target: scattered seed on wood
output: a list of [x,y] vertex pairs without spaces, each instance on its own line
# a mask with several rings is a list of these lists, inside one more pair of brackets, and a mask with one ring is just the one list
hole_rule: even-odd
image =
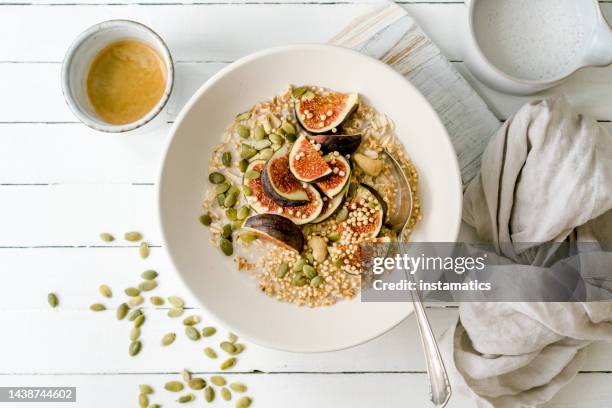
[[157,306],[161,306],[165,303],[164,299],[158,296],[154,296],[150,298],[150,302],[154,305]]
[[124,292],[127,296],[132,297],[140,295],[140,290],[137,288],[133,287],[129,287],[125,289]]
[[59,303],[57,295],[54,293],[50,293],[47,295],[47,299],[49,304],[52,308],[56,308],[57,307]]
[[113,235],[109,233],[102,233],[99,235],[101,240],[105,242],[113,242],[115,239]]
[[147,408],[149,405],[149,400],[147,395],[143,393],[142,392],[139,396],[139,404],[141,408]]
[[222,155],[221,160],[222,158],[222,164],[226,167],[230,167],[231,165],[231,153],[229,152],[224,152]]
[[226,379],[222,376],[216,375],[212,376],[210,378],[211,383],[217,386],[225,386],[227,382],[226,383]]
[[201,336],[199,331],[195,328],[191,326],[186,326],[185,329],[185,333],[188,338],[193,341],[197,341],[199,340]]
[[112,291],[110,287],[108,285],[104,284],[99,287],[99,293],[103,296],[107,298],[111,298],[112,296]]
[[130,336],[129,336],[131,341],[135,341],[139,339],[141,334],[141,331],[139,327],[133,327],[130,332]]
[[139,253],[141,258],[144,259],[148,258],[150,251],[148,243],[145,241],[143,241],[140,245],[139,249]]
[[237,408],[246,408],[250,407],[252,403],[252,399],[250,397],[246,397],[246,396],[238,399],[235,406]]
[[204,350],[205,355],[210,358],[212,359],[216,359],[218,356],[216,352],[210,347],[206,347]]
[[243,393],[247,391],[247,386],[244,384],[239,382],[235,382],[230,384],[230,388],[234,391],[239,393]]
[[210,226],[212,222],[212,218],[208,213],[206,214],[202,214],[199,218],[200,223],[205,226]]
[[136,356],[140,351],[142,347],[142,346],[141,342],[137,340],[132,342],[129,347],[129,355],[132,356]]
[[128,304],[133,307],[139,306],[143,304],[144,302],[144,298],[141,296],[134,296],[136,297],[132,297],[128,300]]
[[187,369],[183,369],[181,375],[182,373],[182,377],[185,382],[189,382],[191,380],[192,376],[191,371],[190,373]]
[[158,277],[158,273],[154,270],[147,270],[141,273],[141,275],[142,279],[147,280],[153,280],[157,278]]
[[234,356],[242,353],[244,349],[244,345],[242,344],[236,343],[235,345],[235,349],[234,351],[229,353],[229,354]]
[[184,308],[174,307],[168,311],[167,315],[172,318],[180,317],[184,312]]
[[102,311],[106,310],[106,308],[103,304],[98,303],[90,305],[90,310],[96,312]]
[[129,321],[133,321],[141,315],[142,315],[142,310],[140,309],[135,309],[131,311],[127,317]]
[[167,298],[169,303],[173,306],[179,308],[183,308],[185,304],[183,300],[179,297],[175,296],[171,296]]
[[164,387],[167,391],[174,392],[179,392],[183,390],[184,386],[181,382],[177,381],[168,381],[164,386]]
[[235,366],[237,359],[233,357],[226,359],[220,366],[220,369],[223,370],[227,370]]
[[142,234],[138,232],[134,231],[130,231],[132,232],[126,232],[124,235],[125,240],[129,241],[130,242],[137,242],[141,240],[142,240]]
[[183,324],[187,326],[192,326],[197,324],[200,323],[201,319],[199,316],[195,315],[191,315],[183,319]]
[[141,291],[150,291],[155,289],[158,285],[158,284],[156,280],[144,280],[138,285],[138,289]]
[[205,388],[204,393],[204,397],[207,402],[210,403],[214,400],[215,396],[215,393],[213,388],[209,386]]
[[235,352],[236,350],[236,348],[234,344],[226,341],[227,342],[221,342],[220,344],[220,348],[225,351],[225,352],[230,354]]
[[162,337],[161,342],[162,346],[167,346],[171,344],[175,341],[176,337],[176,334],[174,333],[167,333]]
[[232,397],[231,393],[229,389],[225,387],[224,387],[220,390],[220,394],[222,398],[226,401],[230,401]]
[[235,334],[231,332],[228,334],[228,338],[229,342],[234,343],[238,340],[238,336]]
[[127,304],[125,303],[121,303],[117,309],[116,314],[117,320],[123,320],[126,316],[129,310],[129,308]]
[[202,330],[202,336],[204,337],[208,337],[213,336],[216,332],[216,328],[211,326],[207,326],[209,327],[204,327]]
[[188,387],[194,390],[201,390],[205,388],[207,384],[205,380],[202,378],[194,378],[188,381]]
[[143,313],[134,320],[134,327],[138,328],[142,326],[144,323],[146,319],[145,315]]
[[140,393],[145,394],[153,394],[154,392],[153,388],[149,385],[145,384],[140,384],[139,387]]
[[177,399],[177,402],[180,403],[185,403],[194,401],[196,398],[197,397],[193,394],[186,394]]

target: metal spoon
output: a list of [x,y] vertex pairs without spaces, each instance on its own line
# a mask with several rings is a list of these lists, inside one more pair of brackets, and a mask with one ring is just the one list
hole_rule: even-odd
[[[431,400],[435,407],[441,408],[446,406],[451,396],[451,388],[447,373],[435,338],[433,334],[418,291],[414,290],[411,294],[422,346],[425,358],[430,385]],[[395,158],[385,149],[384,153],[392,165],[392,172],[398,183],[398,193],[396,197],[396,210],[389,220],[390,227],[396,235],[398,241],[402,241],[403,234],[412,212],[413,201],[412,192],[407,176]],[[413,275],[409,273],[409,279],[414,282]]]

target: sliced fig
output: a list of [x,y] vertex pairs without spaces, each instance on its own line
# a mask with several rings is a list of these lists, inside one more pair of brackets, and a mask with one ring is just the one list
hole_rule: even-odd
[[320,180],[315,182],[316,186],[327,196],[331,198],[339,194],[345,187],[350,179],[351,169],[349,162],[342,156],[331,153],[324,157],[325,160],[332,170],[332,173],[328,176]]
[[[319,192],[311,185],[307,185],[305,189],[308,198],[308,202],[304,204],[296,206],[282,206],[277,203],[263,190],[262,177],[251,180],[245,178],[243,184],[249,187],[251,194],[246,196],[247,200],[254,211],[260,214],[267,213],[272,213],[284,216],[299,225],[309,223],[320,215],[323,205],[323,201]],[[265,161],[259,160],[250,163],[247,169],[262,172],[265,165]]]
[[349,211],[348,222],[343,222],[339,228],[342,231],[349,229],[355,237],[366,238],[374,238],[378,236],[385,221],[387,209],[387,205],[378,192],[372,187],[366,184],[360,184],[357,188],[355,194],[348,203],[347,207]]
[[285,145],[280,149],[266,162],[261,176],[263,189],[275,202],[283,206],[294,206],[306,204],[308,201],[308,196],[302,184],[291,172],[289,168],[289,150],[288,145]]
[[324,154],[330,153],[336,151],[343,155],[350,154],[357,150],[357,149],[361,143],[362,135],[358,134],[352,135],[323,135],[309,136],[310,139],[321,145],[321,152]]
[[325,176],[331,174],[332,170],[323,158],[321,154],[310,141],[306,136],[300,136],[295,142],[292,147],[289,156],[289,167],[294,176],[299,180],[307,182],[311,182]]
[[324,221],[334,214],[337,209],[342,205],[346,196],[346,192],[348,191],[348,184],[342,191],[333,198],[323,197],[323,207],[320,215],[316,219],[311,222],[315,223],[319,223]]
[[302,232],[299,227],[287,218],[276,214],[259,214],[246,218],[242,229],[250,231],[262,238],[272,242],[285,248],[295,250],[299,252],[303,249],[304,239]]
[[299,123],[307,132],[315,134],[320,134],[334,131],[334,129],[338,129],[342,124],[358,106],[359,101],[359,97],[357,93],[352,93],[346,94],[335,92],[316,93],[309,91],[296,99],[295,104],[296,115]]

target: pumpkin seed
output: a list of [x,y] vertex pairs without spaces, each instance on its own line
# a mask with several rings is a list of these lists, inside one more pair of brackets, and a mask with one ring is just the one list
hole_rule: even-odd
[[313,265],[314,261],[314,257],[312,253],[313,252],[307,252],[305,255],[305,256],[307,260],[310,265]]
[[209,181],[213,184],[219,184],[223,183],[226,179],[224,175],[218,172],[213,172],[209,174]]
[[336,216],[336,220],[337,222],[341,222],[345,221],[348,217],[348,209],[344,207],[338,212],[338,213]]
[[309,281],[307,278],[300,274],[297,274],[293,279],[292,281],[293,285],[298,286],[298,287],[305,286]]
[[191,380],[192,376],[190,372],[186,369],[183,369],[182,374],[183,379],[185,382],[189,382]]
[[233,207],[235,204],[237,200],[237,194],[228,194],[225,199],[223,204],[225,208]]
[[132,231],[124,234],[125,241],[126,240],[130,242],[137,242],[141,240],[142,238],[142,234],[136,231]]
[[95,304],[90,305],[90,310],[97,312],[106,310],[106,308],[103,304],[97,303]]
[[233,253],[233,246],[232,242],[225,238],[221,238],[220,243],[220,247],[223,253],[227,256],[231,256]]
[[163,298],[156,296],[154,296],[150,298],[150,302],[154,305],[157,306],[161,306],[164,304],[164,300]]
[[179,308],[173,307],[167,312],[168,317],[174,318],[179,317],[184,313],[184,309],[183,308]]
[[250,212],[250,207],[246,206],[244,206],[240,208],[237,213],[237,219],[239,220],[243,220],[247,218],[249,216]]
[[130,336],[129,337],[131,341],[135,341],[139,339],[141,334],[141,332],[140,328],[136,327],[133,327],[130,332]]
[[238,382],[234,382],[236,383],[231,383],[230,386],[231,389],[236,392],[243,393],[247,391],[247,387],[245,384]]
[[232,343],[234,343],[238,340],[238,336],[235,334],[231,332],[230,332],[228,336],[228,341]]
[[236,350],[236,348],[234,344],[230,342],[223,342],[220,344],[220,348],[225,351],[225,352],[230,354],[235,352]]
[[144,314],[140,314],[134,321],[134,327],[138,328],[142,326],[144,323],[146,319],[145,315]]
[[202,214],[199,218],[200,223],[205,226],[210,226],[212,222],[212,218],[207,212],[206,214]]
[[128,300],[128,304],[133,307],[139,306],[143,304],[144,302],[144,298],[141,296],[134,296],[136,297],[132,297]]
[[220,387],[226,385],[226,381],[224,377],[223,376],[215,375],[210,377],[210,382],[215,385]]
[[141,258],[144,259],[148,258],[150,251],[149,246],[147,242],[143,241],[140,246],[139,249],[139,253]]
[[179,392],[183,390],[184,386],[181,382],[177,381],[170,381],[166,383],[165,383],[164,387],[167,391],[174,392]]
[[47,296],[47,298],[49,305],[53,308],[57,307],[59,302],[58,299],[57,295],[54,293],[49,293]]
[[343,266],[343,261],[340,259],[335,259],[333,263],[335,267],[340,268]]
[[308,90],[302,95],[302,99],[305,100],[309,100],[313,98],[314,98],[315,94],[312,91]]
[[298,98],[304,94],[308,89],[308,86],[301,86],[297,88],[296,88],[292,91],[292,95],[294,98]]
[[169,296],[167,299],[169,303],[173,306],[177,308],[183,308],[185,305],[184,301],[182,298],[175,296]]
[[216,328],[211,326],[207,326],[209,327],[204,327],[202,330],[202,336],[204,337],[208,337],[213,336],[216,332]]
[[220,391],[220,394],[222,398],[226,401],[230,401],[232,397],[230,390],[227,388],[223,387]]
[[202,378],[194,378],[188,381],[188,387],[194,390],[201,390],[205,388],[207,384],[205,380]]
[[244,220],[236,220],[231,223],[233,230],[237,230],[241,228],[244,222]]
[[202,319],[198,316],[196,315],[192,315],[187,317],[183,320],[183,324],[187,326],[192,326],[199,323],[201,320]]
[[229,187],[231,188],[226,192],[226,195],[230,195],[230,194],[234,195],[238,195],[240,194],[240,190],[237,186],[233,185]]
[[246,397],[241,397],[241,398],[237,400],[235,407],[238,408],[246,408],[250,407],[252,403],[252,399],[250,397],[244,396]]
[[338,241],[341,237],[341,236],[340,232],[336,231],[333,232],[327,235],[327,237],[330,242],[334,242]]
[[279,144],[283,144],[284,142],[284,138],[278,134],[272,133],[269,137],[269,138],[272,143]]
[[226,238],[230,238],[233,230],[231,225],[229,224],[225,224],[222,228],[221,237]]
[[217,201],[219,206],[223,206],[225,201],[225,194],[220,194],[218,195],[217,196]]
[[199,340],[201,336],[199,331],[193,327],[191,326],[186,326],[185,329],[185,333],[188,338],[193,341],[195,341]]
[[194,401],[196,398],[197,397],[193,394],[187,394],[178,398],[177,401],[179,403],[185,403]]
[[281,127],[287,134],[296,134],[296,128],[289,122],[284,122]]
[[352,198],[350,197],[354,197],[359,186],[359,184],[355,182],[351,182],[349,185],[349,188],[347,193],[347,197]]
[[235,351],[229,354],[234,356],[237,355],[241,354],[244,350],[244,345],[240,344],[236,343],[238,344],[235,344]]
[[250,171],[245,172],[245,178],[252,180],[260,178],[261,174],[260,172],[252,170],[248,170]]
[[117,320],[123,320],[126,316],[129,310],[129,308],[127,304],[125,303],[123,303],[118,306],[116,313]]
[[207,402],[210,403],[214,400],[215,394],[214,389],[211,387],[209,386],[205,388],[204,393],[204,397]]
[[303,258],[301,258],[297,261],[296,262],[294,267],[294,271],[298,272],[302,271],[303,268],[306,263],[307,263],[305,259]]
[[138,285],[138,289],[141,291],[150,291],[155,289],[158,285],[157,281],[153,280],[146,280],[142,282]]
[[259,125],[255,130],[254,137],[255,140],[262,140],[264,139],[266,134],[263,125]]
[[128,351],[130,356],[136,356],[140,351],[142,347],[142,346],[141,342],[137,340],[138,341],[133,341],[130,345]]
[[231,165],[231,153],[229,152],[224,152],[222,155],[221,160],[223,165],[227,167],[230,167]]
[[309,265],[305,265],[303,268],[303,273],[307,278],[311,279],[315,277],[317,273],[314,267],[313,267]]
[[216,352],[210,347],[206,347],[204,350],[205,355],[210,358],[212,359],[216,359],[218,357]]
[[262,139],[264,140],[255,141],[257,142],[253,143],[252,147],[259,151],[268,148],[272,145],[272,142],[268,139]]
[[228,208],[225,213],[228,219],[234,221],[237,219],[237,210],[234,208]]
[[139,395],[139,404],[141,408],[147,408],[149,405],[149,399],[147,395],[142,393],[140,394]]
[[145,394],[153,394],[154,392],[153,388],[149,385],[145,384],[140,384],[139,387],[140,393]]
[[100,239],[105,242],[113,242],[115,239],[113,235],[109,233],[101,233],[100,235]]
[[147,280],[153,280],[157,278],[158,277],[158,273],[154,270],[147,270],[143,272],[140,275],[142,279]]
[[265,148],[261,150],[258,155],[257,158],[261,160],[269,160],[272,156],[273,155],[275,150],[272,148]]
[[240,121],[249,119],[251,116],[251,112],[244,112],[240,114],[238,114],[235,118],[235,120]]
[[127,296],[132,297],[140,295],[140,290],[137,288],[133,287],[129,287],[125,289],[124,292]]
[[257,150],[253,147],[249,145],[245,144],[241,144],[241,150],[240,155],[241,159],[247,159],[247,160],[251,158],[257,154]]
[[320,276],[316,276],[310,280],[310,286],[314,288],[318,288],[321,284],[323,282],[323,278]]
[[239,169],[243,174],[245,172],[249,164],[248,160],[244,159],[240,160],[240,161],[238,165]]
[[250,130],[247,126],[243,125],[239,125],[236,129],[237,132],[240,137],[246,139],[250,137]]
[[297,140],[297,136],[294,134],[287,134],[285,139],[291,143],[293,143]]
[[161,341],[161,345],[164,346],[168,346],[174,342],[176,338],[176,334],[174,333],[167,333],[162,337]]
[[131,321],[135,321],[141,314],[142,316],[142,310],[140,309],[134,309],[128,316],[128,320]]
[[226,182],[222,182],[224,183],[218,184],[215,187],[215,193],[217,194],[221,194],[226,192],[230,187],[230,183]]
[[242,241],[247,243],[252,242],[257,239],[257,235],[256,235],[253,233],[243,233],[239,236]]
[[162,408],[160,404],[152,404],[147,408]]
[[279,265],[279,266],[276,273],[277,278],[281,279],[286,275],[289,270],[289,267],[287,262],[284,262]]
[[233,357],[226,359],[220,366],[220,369],[223,370],[227,370],[235,366],[237,359]]

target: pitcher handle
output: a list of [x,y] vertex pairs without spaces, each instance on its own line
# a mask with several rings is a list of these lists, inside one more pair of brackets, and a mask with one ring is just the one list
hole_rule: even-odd
[[612,64],[612,29],[604,17],[599,7],[598,22],[590,49],[585,59],[585,64],[588,65],[604,66]]

